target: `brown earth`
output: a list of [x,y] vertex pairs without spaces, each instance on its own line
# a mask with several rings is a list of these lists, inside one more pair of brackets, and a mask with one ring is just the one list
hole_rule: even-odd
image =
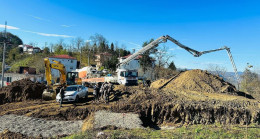
[[[180,124],[211,124],[215,123],[226,124],[248,124],[255,123],[260,124],[260,109],[259,100],[253,100],[240,96],[234,96],[227,94],[218,94],[221,96],[216,96],[209,99],[208,93],[203,94],[202,98],[196,100],[191,97],[186,97],[185,95],[181,94],[158,90],[140,89],[137,87],[126,87],[129,92],[119,93],[110,97],[111,102],[109,104],[105,104],[102,102],[93,102],[91,99],[89,102],[73,104],[63,104],[64,108],[59,108],[59,104],[54,101],[40,101],[16,102],[8,104],[0,105],[1,110],[0,115],[13,114],[23,115],[54,120],[83,120],[93,113],[99,110],[109,110],[113,112],[131,112],[139,114],[144,125],[145,126]],[[196,95],[190,94],[196,97]]]
[[23,79],[21,80],[12,82],[12,84],[8,86],[4,87],[0,89],[0,104],[8,103],[13,102],[18,102],[28,100],[41,99],[42,97],[43,90],[46,88],[44,84],[32,82],[31,80],[27,79]]
[[150,88],[146,88],[138,86],[129,87],[121,86],[116,86],[116,92],[110,96],[111,103],[107,104],[103,102],[94,102],[92,96],[90,96],[89,101],[75,104],[64,104],[63,108],[59,108],[59,104],[57,102],[53,101],[31,100],[22,102],[16,102],[0,105],[0,115],[11,114],[25,115],[28,116],[53,120],[83,120],[89,117],[94,112],[101,110],[108,110],[115,112],[125,113],[130,112],[139,114],[144,126],[156,127],[162,126],[198,124],[212,124],[216,123],[223,124],[239,124],[243,125],[248,124],[260,124],[260,99],[255,99],[251,96],[242,92],[238,92],[233,85],[224,81],[224,80],[207,72],[198,70],[193,71],[187,71],[167,80],[168,84],[164,85],[163,83],[157,86],[165,85],[162,89]]

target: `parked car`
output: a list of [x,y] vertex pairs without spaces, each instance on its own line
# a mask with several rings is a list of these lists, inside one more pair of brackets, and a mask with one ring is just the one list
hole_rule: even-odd
[[[82,85],[70,85],[72,86],[68,86],[65,90],[63,101],[64,102],[77,102],[80,100],[78,99],[84,98],[86,101],[88,97],[88,88]],[[60,93],[58,93],[56,97],[56,101],[59,102],[60,102],[61,96],[60,98]]]

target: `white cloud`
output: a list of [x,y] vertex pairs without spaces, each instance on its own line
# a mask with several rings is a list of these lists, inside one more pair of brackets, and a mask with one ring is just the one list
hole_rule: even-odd
[[50,22],[50,20],[46,19],[36,16],[32,15],[27,15],[34,18],[35,19],[39,20],[46,21]]
[[30,31],[26,31],[24,32],[28,32],[36,34],[43,36],[53,37],[57,37],[70,38],[74,37],[75,36],[64,35],[56,34],[52,34],[37,32]]
[[72,26],[69,25],[61,25],[62,27],[66,27],[67,28]]
[[[18,30],[19,28],[18,27],[10,26],[7,25],[6,27],[7,29],[11,29]],[[5,28],[5,25],[0,24],[0,28]]]
[[140,47],[142,46],[136,43],[130,42],[123,40],[123,41],[132,45],[137,46],[138,49],[142,48]]
[[85,42],[91,42],[93,40],[85,40]]
[[76,25],[66,25],[64,24],[60,26],[67,28],[75,26]]
[[59,37],[70,38],[74,36],[65,35],[53,34],[41,33],[37,32],[36,34],[44,36],[55,37]]

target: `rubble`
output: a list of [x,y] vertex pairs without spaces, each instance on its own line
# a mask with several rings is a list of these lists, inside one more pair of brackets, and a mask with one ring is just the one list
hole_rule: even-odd
[[41,99],[42,97],[43,90],[46,88],[44,84],[34,82],[29,79],[23,79],[21,80],[12,82],[11,85],[4,87],[0,89],[0,104],[8,103],[13,102],[18,102],[28,100]]

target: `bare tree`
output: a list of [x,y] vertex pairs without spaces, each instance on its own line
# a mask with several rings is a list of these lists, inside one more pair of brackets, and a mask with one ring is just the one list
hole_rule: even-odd
[[170,63],[170,59],[175,56],[169,54],[167,51],[167,49],[168,51],[167,46],[163,45],[163,47],[161,48],[157,48],[156,52],[155,52],[153,57],[155,58],[156,62],[155,70],[156,76],[156,78],[160,78],[164,76],[163,72],[161,72],[162,70],[163,69],[167,67],[167,69]]
[[209,64],[207,70],[211,72],[212,74],[223,77],[227,77],[226,76],[227,71],[225,67],[222,67],[218,65],[214,64]]
[[81,48],[84,44],[84,40],[82,38],[78,37],[77,37],[75,41],[77,48],[78,52],[80,52]]

